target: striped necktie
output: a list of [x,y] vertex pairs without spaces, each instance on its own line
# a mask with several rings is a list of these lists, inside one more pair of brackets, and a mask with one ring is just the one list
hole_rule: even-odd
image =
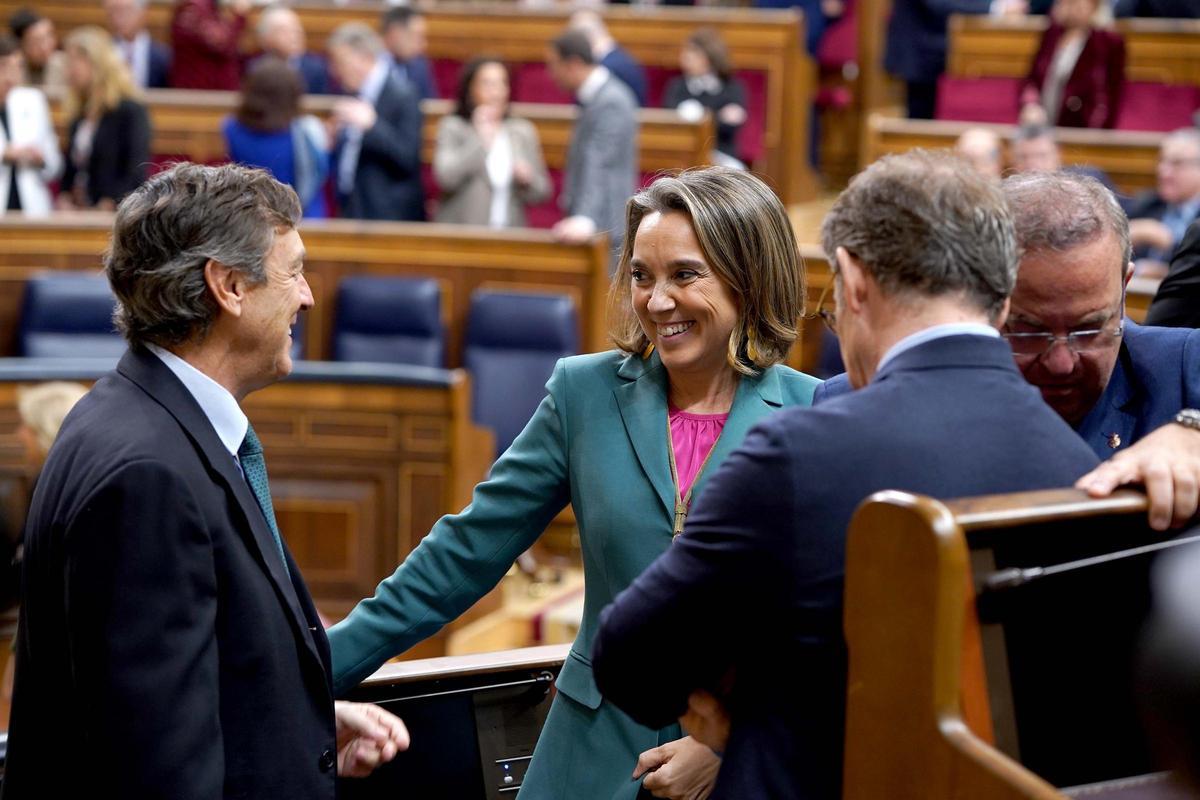
[[238,457],[246,481],[251,489],[268,524],[276,544],[286,573],[290,575],[272,503],[262,446],[252,426],[248,426],[246,436],[238,451]]

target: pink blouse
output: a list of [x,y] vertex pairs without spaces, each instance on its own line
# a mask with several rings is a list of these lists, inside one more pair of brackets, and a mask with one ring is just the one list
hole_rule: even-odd
[[728,417],[728,413],[720,414],[699,414],[687,413],[670,406],[669,411],[669,420],[676,464],[680,485],[680,496],[685,497],[706,458],[719,437]]

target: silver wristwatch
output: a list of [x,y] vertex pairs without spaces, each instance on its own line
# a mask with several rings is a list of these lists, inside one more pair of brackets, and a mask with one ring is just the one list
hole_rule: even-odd
[[1200,431],[1200,409],[1181,409],[1173,419],[1174,422],[1190,429]]

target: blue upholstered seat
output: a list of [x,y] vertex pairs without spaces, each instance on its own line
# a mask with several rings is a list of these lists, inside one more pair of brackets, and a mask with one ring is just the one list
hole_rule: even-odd
[[397,363],[442,368],[445,358],[445,334],[442,322],[440,287],[434,278],[355,276],[343,279],[338,286],[333,342],[334,360]]
[[468,318],[464,365],[470,371],[473,384],[473,418],[478,423],[492,428],[495,434],[497,454],[502,453],[525,426],[545,393],[544,384],[549,378],[558,359],[578,353],[579,347],[579,325],[574,304],[570,297],[550,294],[523,294],[477,291],[472,295]]
[[106,278],[96,273],[55,271],[34,275],[27,281],[18,333],[18,353],[28,357],[98,357],[119,356],[127,348],[124,339],[116,332],[112,319],[115,301]]

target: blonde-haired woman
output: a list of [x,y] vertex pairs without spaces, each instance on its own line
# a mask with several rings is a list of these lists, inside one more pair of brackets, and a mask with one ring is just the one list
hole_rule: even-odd
[[58,204],[60,208],[95,208],[110,210],[145,179],[149,158],[151,130],[147,111],[141,103],[127,67],[106,31],[96,26],[85,26],[73,30],[66,40],[68,92],[64,109],[71,120],[67,141],[66,162]]
[[524,430],[498,460],[464,512],[442,518],[390,578],[330,632],[336,691],[344,693],[390,658],[439,630],[490,590],[568,502],[573,506],[582,545],[586,590],[582,627],[557,680],[558,692],[519,792],[526,800],[634,800],[642,786],[657,797],[707,798],[720,763],[712,751],[683,734],[677,724],[659,731],[640,726],[601,697],[592,676],[590,652],[600,610],[671,544],[693,499],[754,424],[780,408],[809,405],[818,381],[781,364],[795,338],[804,298],[803,269],[787,212],[772,191],[751,173],[712,166],[659,179],[627,203],[627,234],[611,293],[613,317],[610,334],[619,349],[560,360],[547,385],[547,395]]

